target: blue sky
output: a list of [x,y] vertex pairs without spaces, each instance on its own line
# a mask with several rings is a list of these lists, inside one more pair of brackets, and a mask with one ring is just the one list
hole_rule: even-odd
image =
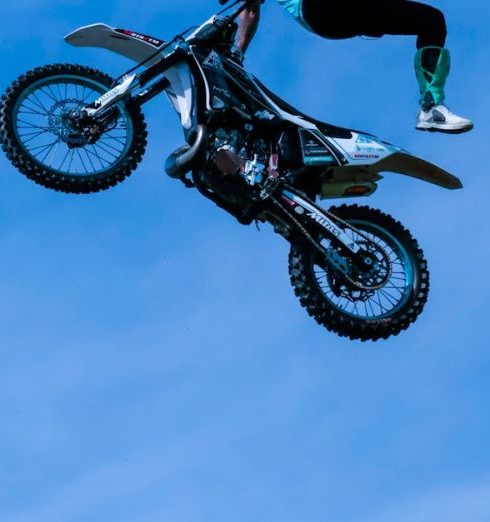
[[[448,105],[475,120],[476,130],[465,136],[420,135],[412,128],[418,97],[411,67],[415,41],[407,37],[329,42],[306,33],[271,1],[264,10],[263,27],[249,53],[247,66],[272,89],[303,110],[329,122],[371,131],[458,174],[466,185],[463,191],[451,192],[390,173],[368,203],[396,215],[417,236],[426,253],[432,272],[432,292],[424,314],[409,331],[388,342],[364,345],[340,339],[318,327],[301,309],[289,285],[286,267],[287,245],[268,229],[243,228],[221,211],[163,174],[164,157],[183,142],[178,123],[163,97],[145,107],[151,134],[148,151],[138,171],[122,185],[99,195],[79,197],[48,192],[17,174],[4,157],[0,157],[0,497],[0,520],[8,522],[181,522],[258,521],[277,522],[486,522],[490,519],[489,380],[490,363],[488,333],[490,284],[486,267],[490,257],[487,154],[490,116],[488,2],[433,1],[446,12],[454,66],[448,87]],[[32,66],[56,62],[84,63],[118,75],[128,63],[103,51],[68,48],[61,37],[79,25],[101,21],[166,38],[205,18],[217,7],[214,1],[181,0],[170,2],[7,0],[3,2],[0,90]]]

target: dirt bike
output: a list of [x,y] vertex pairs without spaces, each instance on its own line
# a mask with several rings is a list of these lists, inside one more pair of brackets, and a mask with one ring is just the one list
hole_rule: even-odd
[[396,335],[413,323],[422,311],[429,292],[429,273],[423,253],[409,231],[389,215],[366,206],[344,205],[323,209],[316,201],[320,199],[371,196],[385,171],[408,175],[449,189],[462,188],[460,180],[440,168],[370,134],[338,127],[306,116],[283,101],[243,68],[232,52],[239,14],[257,0],[236,0],[198,27],[185,31],[169,41],[99,23],[77,29],[64,39],[73,46],[103,48],[132,59],[137,65],[115,80],[95,69],[77,65],[57,64],[36,68],[23,75],[8,88],[0,103],[0,140],[7,157],[20,172],[42,186],[67,193],[90,193],[107,189],[126,179],[142,160],[148,137],[141,107],[157,95],[165,93],[179,116],[187,144],[169,155],[165,171],[233,215],[240,223],[267,222],[290,243],[289,269],[292,286],[303,307],[319,324],[340,335],[362,340],[376,340]]

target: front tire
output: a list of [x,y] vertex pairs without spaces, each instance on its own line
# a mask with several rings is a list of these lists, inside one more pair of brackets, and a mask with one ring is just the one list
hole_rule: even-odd
[[92,102],[110,89],[113,81],[109,76],[95,69],[72,64],[56,64],[37,68],[24,74],[9,87],[0,102],[0,143],[10,162],[24,175],[44,187],[67,193],[92,193],[110,188],[127,178],[136,168],[143,156],[147,141],[146,125],[140,108],[129,102],[118,102],[113,126],[104,131],[95,143],[82,141],[72,147],[70,129],[67,123],[68,115]]
[[319,267],[318,255],[310,243],[300,241],[292,244],[289,259],[289,271],[293,288],[302,305],[317,322],[328,330],[350,339],[363,341],[385,339],[397,335],[411,325],[421,313],[427,300],[429,289],[429,271],[422,251],[408,230],[392,217],[380,211],[364,206],[350,205],[330,208],[330,212],[359,230],[377,244],[378,253],[374,253],[384,265],[386,280],[383,287],[376,291],[364,292],[341,280],[338,275]]

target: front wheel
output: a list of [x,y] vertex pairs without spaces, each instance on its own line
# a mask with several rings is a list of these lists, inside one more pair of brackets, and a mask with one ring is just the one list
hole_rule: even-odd
[[[389,215],[368,207],[342,205],[331,208],[330,212],[353,227],[344,230],[373,260],[377,273],[367,275],[357,272],[357,282],[366,281],[366,288],[362,288],[328,269],[312,245],[303,241],[293,243],[290,254],[289,267],[292,285],[302,305],[317,322],[339,335],[363,341],[384,339],[397,335],[415,321],[424,308],[429,290],[429,274],[424,256],[416,241],[403,226]],[[322,239],[322,247],[333,248],[329,240]]]
[[96,122],[74,125],[74,115],[84,107],[92,103],[111,88],[112,79],[102,72],[86,67],[67,64],[58,64],[37,68],[23,75],[8,88],[0,103],[0,140],[2,147],[11,163],[24,175],[42,186],[67,193],[88,193],[101,191],[117,184],[129,176],[140,162],[145,151],[147,134],[145,122],[140,109],[129,102],[120,101],[112,112],[110,120],[100,125]]

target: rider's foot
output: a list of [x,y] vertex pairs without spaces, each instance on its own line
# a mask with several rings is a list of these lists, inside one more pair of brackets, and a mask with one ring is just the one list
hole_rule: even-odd
[[450,111],[445,105],[439,104],[425,111],[423,107],[420,108],[417,118],[416,127],[417,130],[448,133],[463,133],[473,129],[473,123],[471,120],[458,116]]

